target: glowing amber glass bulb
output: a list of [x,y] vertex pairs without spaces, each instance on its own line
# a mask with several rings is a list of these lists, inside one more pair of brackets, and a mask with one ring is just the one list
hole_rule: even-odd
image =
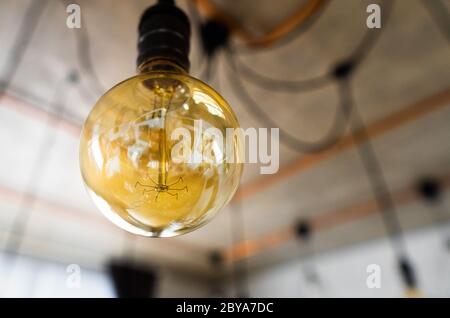
[[[231,108],[220,95],[204,83],[188,75],[180,68],[170,62],[158,61],[141,68],[141,74],[121,82],[103,95],[90,113],[83,128],[80,145],[80,167],[85,184],[95,204],[113,223],[130,232],[146,236],[169,237],[185,233],[201,226],[230,201],[238,186],[242,170],[242,136],[234,134],[231,140],[219,141],[216,134],[207,133],[211,128],[227,137],[226,130],[238,128],[238,122]],[[199,160],[182,160],[173,157],[175,152],[186,156],[186,149],[178,150],[181,141],[190,148],[188,158],[203,158]],[[225,143],[230,147],[232,151],[225,151]],[[181,128],[184,134],[173,134]]]

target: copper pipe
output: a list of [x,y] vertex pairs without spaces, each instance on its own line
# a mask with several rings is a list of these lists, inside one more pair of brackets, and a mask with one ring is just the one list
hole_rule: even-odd
[[262,47],[269,46],[283,37],[300,25],[304,24],[310,18],[324,7],[328,2],[328,0],[309,0],[295,12],[290,16],[282,21],[268,32],[261,36],[256,36],[252,34],[240,23],[234,18],[209,0],[192,0],[200,10],[210,18],[217,20],[223,23],[247,45],[251,47]]

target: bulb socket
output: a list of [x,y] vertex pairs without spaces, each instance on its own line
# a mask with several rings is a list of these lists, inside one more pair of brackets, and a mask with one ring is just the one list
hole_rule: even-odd
[[191,30],[189,20],[185,13],[174,5],[172,1],[161,1],[155,5],[150,7],[142,14],[138,29],[139,32],[137,65],[138,67],[150,61],[158,59],[162,59],[171,61],[177,64],[187,71],[189,71],[190,64],[189,60],[190,40]]

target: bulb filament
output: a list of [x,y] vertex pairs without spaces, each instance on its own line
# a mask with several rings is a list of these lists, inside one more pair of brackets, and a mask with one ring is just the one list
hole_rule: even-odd
[[138,181],[135,185],[136,189],[139,186],[143,188],[142,194],[145,195],[149,192],[156,192],[155,201],[157,202],[160,193],[165,193],[178,199],[178,192],[184,190],[188,193],[188,187],[186,186],[176,188],[172,187],[178,184],[183,183],[183,181],[182,177],[178,177],[180,178],[175,182],[170,184],[164,184],[158,183],[151,179],[150,180],[152,181],[153,185],[147,185],[143,184]]
[[[158,178],[156,183],[152,178],[148,178],[152,183],[151,185],[142,183],[137,181],[134,188],[140,187],[143,188],[142,193],[145,197],[150,192],[156,192],[155,201],[156,203],[161,193],[165,193],[176,198],[178,201],[178,192],[183,191],[188,192],[188,186],[180,187],[173,187],[184,182],[182,177],[179,177],[178,180],[170,184],[167,184],[168,172],[168,156],[167,149],[166,126],[166,117],[171,105],[173,96],[173,86],[168,89],[163,89],[158,86],[154,88],[155,96],[154,105],[157,106],[157,97],[159,97],[161,102],[160,103],[159,111],[153,113],[152,118],[156,118],[162,121],[161,127],[159,130],[159,153],[160,155],[158,165]],[[168,97],[168,102],[164,104],[164,98]]]

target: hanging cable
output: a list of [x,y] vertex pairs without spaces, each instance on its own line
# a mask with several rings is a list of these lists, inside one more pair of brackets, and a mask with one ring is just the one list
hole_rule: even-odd
[[381,14],[382,20],[382,24],[380,28],[368,29],[357,46],[352,52],[348,60],[352,61],[354,68],[357,68],[370,53],[377,42],[383,31],[384,31],[392,13],[395,1],[396,0],[384,0],[381,5],[382,10]]
[[[244,64],[238,58],[233,47],[232,52],[240,66],[242,75],[260,84],[259,86],[272,90],[289,91],[312,90],[320,88],[330,83],[332,79],[326,75],[318,76],[315,78],[304,80],[284,80],[272,79],[260,74]],[[200,25],[199,26],[199,33],[201,36],[203,49],[207,58],[211,58],[220,48],[231,47],[229,43],[229,38],[232,32],[232,29],[229,24],[224,21],[220,14],[210,16],[208,20]]]
[[229,53],[234,57],[234,68],[239,70],[240,75],[250,82],[261,88],[273,91],[298,92],[310,91],[320,89],[333,82],[333,78],[326,74],[316,76],[308,79],[292,80],[286,80],[269,77],[258,72],[242,62],[234,50],[230,48]]
[[[363,139],[367,141],[358,148],[358,153],[364,165],[367,174],[388,235],[393,245],[394,251],[397,257],[397,264],[405,286],[411,291],[417,289],[417,278],[415,274],[414,268],[407,254],[406,246],[400,222],[396,213],[395,205],[391,194],[389,190],[376,154],[368,136],[364,123],[357,110],[355,109],[352,132],[354,139]],[[355,72],[357,68],[368,55],[377,41],[383,28],[375,30],[369,30],[347,60],[342,61],[334,68],[332,75],[338,80],[341,103],[343,111],[353,109],[354,102],[350,82],[350,78]],[[231,82],[235,92],[242,98],[247,109],[263,122],[272,126],[274,125],[272,119],[263,112],[261,110],[258,104],[253,100],[245,89],[242,82],[239,77],[239,71],[233,58],[232,53],[228,51],[228,58],[231,68],[237,75]],[[280,134],[285,136],[285,140],[292,148],[305,150],[304,144],[280,129]],[[387,1],[382,3],[384,4],[384,21],[388,20],[393,7],[394,1]],[[268,82],[274,79],[264,78],[265,83],[259,83],[262,87],[267,86]],[[311,151],[312,146],[316,146],[320,143],[315,143],[308,145],[311,149],[305,149]],[[279,84],[286,84],[284,81]],[[328,145],[328,141],[323,144]]]
[[449,43],[450,41],[450,15],[446,6],[439,0],[432,0],[434,1],[426,0],[422,0],[422,3],[425,7],[431,16],[433,21],[442,34]]
[[[370,139],[364,122],[359,113],[358,109],[355,105],[351,83],[353,77],[359,66],[368,55],[385,27],[379,29],[373,30],[376,33],[366,35],[353,53],[351,58],[342,62],[336,66],[333,73],[335,77],[341,84],[341,91],[347,102],[353,110],[352,134],[355,141],[361,139],[366,141],[356,149],[363,164],[378,206],[383,223],[397,259],[397,265],[404,284],[407,288],[407,293],[411,294],[417,290],[417,279],[414,268],[407,252],[404,236],[393,198],[386,181],[374,148]],[[388,21],[395,1],[388,1],[383,14],[385,22]]]
[[[397,259],[397,264],[404,283],[407,288],[407,293],[417,290],[417,278],[412,263],[408,254],[400,221],[398,217],[394,201],[385,179],[384,174],[371,141],[368,135],[365,124],[359,113],[357,107],[354,107],[352,131],[354,140],[362,139],[366,141],[356,149],[363,164],[383,222]],[[344,91],[350,104],[354,104],[350,81],[350,78],[343,78],[342,80]]]
[[[375,195],[376,202],[382,215],[385,226],[389,236],[392,238],[396,249],[399,255],[404,254],[405,248],[400,222],[396,216],[395,205],[394,201],[390,192],[380,164],[373,146],[368,134],[363,120],[358,110],[354,107],[352,130],[354,140],[362,139],[366,141],[357,148],[357,150],[369,179],[372,190]],[[350,84],[347,80],[343,80],[343,90],[349,103],[354,103]]]
[[[382,214],[385,226],[388,233],[394,242],[394,247],[400,255],[404,254],[405,249],[400,224],[395,212],[395,205],[393,199],[383,175],[382,170],[369,137],[364,123],[357,109],[354,105],[353,94],[350,82],[358,67],[374,46],[381,34],[381,30],[384,30],[385,26],[381,28],[368,31],[352,54],[351,58],[337,65],[333,72],[336,79],[340,83],[341,93],[349,107],[353,108],[353,127],[352,132],[354,140],[362,139],[367,141],[357,148],[359,154],[367,172],[372,189],[376,197],[377,203]],[[383,15],[385,23],[388,21],[394,5],[394,1],[384,1]]]
[[269,116],[262,110],[260,105],[251,97],[244,84],[241,80],[239,71],[231,53],[226,54],[231,71],[230,72],[230,77],[233,76],[229,81],[234,92],[243,102],[243,106],[257,119],[267,127],[279,127],[280,133],[280,141],[291,149],[296,151],[310,153],[319,152],[329,148],[337,143],[345,132],[346,124],[351,114],[351,107],[342,99],[341,89],[339,89],[339,105],[334,116],[333,122],[330,128],[323,137],[316,141],[307,141],[299,139],[281,127]]
[[[76,38],[77,56],[80,65],[83,71],[89,74],[93,87],[89,86],[89,91],[93,99],[97,100],[99,96],[104,94],[108,89],[102,84],[100,80],[97,72],[92,61],[91,50],[91,45],[88,32],[88,25],[85,18],[84,20],[81,14],[81,21],[82,27],[77,29],[73,29]],[[65,7],[76,2],[68,0],[61,0],[61,4]]]
[[[308,79],[292,80],[288,80],[273,78],[258,72],[247,65],[240,59],[234,50],[231,51],[235,57],[237,67],[244,78],[261,88],[276,91],[295,92],[316,90],[332,83],[333,79],[333,74],[329,72]],[[382,31],[382,28],[378,29],[368,29],[362,39],[357,46],[349,56],[349,59],[357,63],[363,60],[375,44]],[[383,19],[387,21],[391,12],[394,1],[383,1]]]
[[[345,76],[359,65],[369,53],[377,41],[384,27],[377,29],[369,29],[355,49],[346,60],[337,65],[339,66],[331,70],[330,74],[325,76],[291,83],[270,78],[265,77],[258,73],[254,73],[246,79],[252,78],[254,83],[263,88],[274,87],[277,91],[286,84],[289,90],[296,87],[300,90],[314,89],[323,86],[327,83],[332,82],[332,77],[337,78]],[[280,133],[281,141],[292,150],[309,153],[319,152],[329,148],[337,143],[345,132],[345,128],[351,114],[351,105],[347,104],[342,96],[342,91],[339,84],[340,108],[335,114],[333,123],[327,133],[320,140],[313,142],[308,142],[295,137],[291,134],[280,127]],[[227,50],[228,64],[232,71],[229,75],[236,75],[230,82],[236,94],[240,96],[244,101],[244,106],[257,118],[266,125],[273,127],[277,127],[276,123],[262,110],[260,105],[254,101],[246,90],[240,78],[241,73],[235,59],[232,49]],[[385,1],[383,8],[383,15],[385,23],[389,18],[393,7],[394,1]]]
[[0,84],[0,100],[4,92],[9,86],[21,63],[27,48],[32,38],[48,1],[42,1],[32,1],[27,9],[20,26],[9,54],[8,61],[4,64],[8,67],[2,76],[3,78]]

